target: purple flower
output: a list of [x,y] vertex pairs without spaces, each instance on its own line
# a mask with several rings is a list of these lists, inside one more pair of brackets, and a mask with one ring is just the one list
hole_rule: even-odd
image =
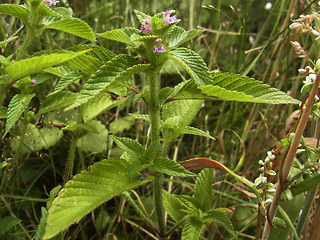
[[32,84],[36,84],[38,82],[34,79],[32,79],[31,82]]
[[160,52],[164,52],[165,50],[165,48],[162,43],[162,39],[158,38],[154,41],[153,53]]
[[165,15],[163,20],[164,24],[169,24],[177,22],[180,22],[181,20],[182,19],[177,19],[175,15],[173,16],[169,16],[174,13],[175,13],[175,10],[169,10],[165,12]]
[[43,3],[47,5],[48,6],[55,5],[60,1],[52,0],[43,0]]
[[152,31],[152,27],[151,22],[149,19],[143,19],[142,21],[142,25],[140,29],[140,32],[144,32],[148,34]]

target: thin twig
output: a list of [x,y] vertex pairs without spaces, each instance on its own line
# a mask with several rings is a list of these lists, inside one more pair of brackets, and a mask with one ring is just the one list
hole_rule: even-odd
[[318,90],[320,79],[320,72],[318,72],[317,76],[312,89],[309,96],[305,109],[303,112],[299,123],[293,140],[285,160],[282,172],[280,176],[275,195],[270,207],[269,211],[267,213],[267,219],[262,238],[262,240],[267,240],[270,232],[272,228],[272,221],[275,215],[278,206],[280,201],[281,194],[285,188],[285,185],[290,169],[296,153],[300,140],[308,121],[309,114],[311,110],[315,96]]

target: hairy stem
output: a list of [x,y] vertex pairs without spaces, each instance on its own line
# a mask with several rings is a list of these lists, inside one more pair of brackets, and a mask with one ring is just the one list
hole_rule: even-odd
[[302,135],[307,124],[308,120],[309,114],[313,105],[313,102],[319,86],[320,78],[320,72],[318,72],[317,76],[312,89],[309,96],[305,109],[302,114],[294,138],[290,147],[287,154],[283,167],[282,173],[280,176],[279,184],[278,184],[274,198],[272,202],[269,210],[267,214],[267,219],[262,238],[262,240],[268,239],[269,234],[272,228],[272,222],[274,217],[280,200],[281,194],[284,190],[286,181],[295,155]]
[[27,28],[27,32],[25,37],[24,38],[23,44],[21,46],[17,55],[16,61],[17,60],[21,60],[27,51],[27,50],[30,46],[35,35],[32,30],[28,27]]
[[[150,90],[149,112],[151,123],[151,144],[156,144],[158,145],[157,149],[160,154],[160,110],[159,101],[160,81],[159,74],[157,70],[152,70],[148,73],[148,77]],[[159,174],[155,179],[153,185],[155,206],[156,210],[160,234],[159,232],[160,239],[165,239],[165,216],[163,207],[162,190],[162,174]]]

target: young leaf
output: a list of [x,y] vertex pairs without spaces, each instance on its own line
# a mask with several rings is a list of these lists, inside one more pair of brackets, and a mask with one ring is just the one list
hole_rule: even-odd
[[67,109],[70,109],[81,105],[87,102],[94,97],[104,90],[114,81],[119,81],[126,79],[136,73],[146,70],[150,66],[147,64],[139,64],[137,60],[127,55],[118,55],[108,62],[103,66],[94,74],[90,78],[83,87],[75,103]]
[[71,105],[76,99],[76,94],[69,91],[63,91],[61,92],[57,92],[52,94],[48,96],[42,104],[39,110],[39,113],[40,115],[53,110]]
[[29,95],[21,94],[16,94],[11,100],[8,107],[7,112],[7,119],[5,132],[2,138],[5,136],[14,125],[17,121],[23,112],[25,111],[33,97],[36,95],[34,94],[27,94]]
[[138,157],[144,154],[145,150],[143,146],[138,142],[132,139],[124,137],[120,137],[112,136],[112,137],[117,145],[119,147],[125,152],[131,156]]
[[83,118],[84,122],[87,122],[98,116],[100,114],[123,103],[127,100],[127,98],[123,98],[118,100],[112,100],[112,99],[109,94],[103,93],[101,93],[95,97],[91,100],[85,104],[83,106]]
[[143,20],[144,19],[148,19],[152,18],[148,15],[138,10],[134,10],[134,12],[140,22],[140,24]]
[[87,39],[91,41],[96,41],[95,35],[94,34],[90,26],[85,22],[77,18],[64,18],[44,26],[43,28],[46,29],[53,29],[69,33],[82,38]]
[[181,240],[198,240],[201,234],[204,227],[204,223],[193,217],[189,217],[191,218],[188,218],[184,226],[182,231],[182,235]]
[[183,205],[181,201],[175,194],[171,194],[166,191],[163,190],[163,204],[165,208],[168,213],[172,218],[175,222],[177,222],[181,220],[186,216],[185,212],[181,211],[182,208],[183,210]]
[[171,176],[177,176],[182,177],[195,176],[195,174],[187,170],[178,163],[170,159],[165,158],[161,157],[162,158],[156,158],[153,163],[153,167],[155,171],[161,172]]
[[28,16],[28,13],[26,9],[18,5],[12,4],[0,4],[0,14],[4,14],[8,15],[21,19],[22,21],[26,21]]
[[23,77],[27,75],[33,74],[41,71],[46,68],[63,63],[81,55],[90,51],[92,50],[90,48],[89,50],[79,51],[81,52],[69,53],[65,53],[61,54],[55,53],[47,55],[33,57],[15,62],[11,64],[5,69],[9,76],[13,79],[18,79]]
[[187,31],[182,28],[178,26],[173,26],[170,30],[167,35],[167,41],[169,42],[169,46],[172,47],[177,47],[183,43],[188,41],[200,35],[204,31],[194,29]]
[[140,31],[138,29],[130,27],[125,27],[127,28],[117,29],[98,34],[98,35],[107,39],[125,43],[128,44],[132,44],[131,37],[133,34],[137,34],[140,35]]
[[171,59],[184,67],[194,81],[199,85],[204,85],[212,83],[212,80],[207,67],[203,59],[195,52],[189,49],[185,48],[175,48],[177,49],[172,49],[169,53],[168,57]]
[[212,192],[212,191],[213,169],[209,169],[208,168],[204,169],[199,173],[195,183],[194,192],[194,197],[199,201],[200,205],[201,206],[197,206],[202,210],[205,211],[209,210],[211,206]]
[[236,74],[228,73],[223,73],[218,72],[214,73],[211,73],[212,81],[211,85],[201,86],[198,87],[203,93],[210,97],[215,97],[220,100],[229,101],[235,101],[252,102],[261,103],[284,104],[299,104],[299,101],[282,92],[277,89],[273,88],[254,79]]
[[138,180],[135,178],[139,175],[131,176],[128,175],[129,167],[128,163],[122,159],[106,159],[94,164],[89,172],[83,172],[77,175],[70,181],[66,185],[62,190],[57,198],[53,202],[52,206],[49,211],[46,228],[44,236],[45,239],[53,237],[61,231],[65,229],[73,223],[77,222],[84,216],[106,201],[124,192],[145,184],[153,178],[150,176],[143,180]]

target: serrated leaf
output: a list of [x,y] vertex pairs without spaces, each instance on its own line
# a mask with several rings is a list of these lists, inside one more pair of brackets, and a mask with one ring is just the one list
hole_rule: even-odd
[[140,22],[140,24],[143,20],[144,19],[148,19],[152,18],[148,15],[138,10],[134,10],[134,12],[136,16]]
[[203,59],[195,52],[189,49],[185,48],[177,48],[171,50],[168,55],[169,58],[176,62],[184,67],[194,81],[199,85],[204,85],[212,83],[212,79],[208,71],[208,69]]
[[204,31],[194,29],[187,31],[182,28],[178,26],[173,26],[169,31],[167,35],[167,40],[169,43],[169,47],[177,47],[183,43],[188,41],[200,35]]
[[131,36],[134,34],[139,34],[140,36],[140,32],[138,29],[130,27],[125,27],[127,28],[117,29],[113,30],[104,32],[105,33],[101,33],[98,35],[107,39],[125,43],[127,44],[131,44]]
[[119,147],[125,152],[131,156],[136,157],[138,157],[144,154],[145,150],[143,146],[138,142],[135,140],[128,138],[124,137],[120,137],[112,136],[112,137],[117,145]]
[[38,14],[45,17],[45,18],[49,16],[58,17],[60,18],[63,17],[63,16],[55,11],[51,8],[45,4],[44,3],[39,5],[37,10]]
[[89,172],[83,172],[75,176],[72,180],[67,183],[65,188],[63,188],[59,195],[53,202],[52,206],[49,210],[49,214],[47,220],[46,231],[43,238],[51,238],[75,222],[79,221],[84,216],[106,201],[124,192],[145,184],[153,178],[150,176],[143,180],[138,180],[136,179],[138,175],[132,176],[128,176],[129,167],[128,163],[122,159],[106,159],[94,164]]
[[104,65],[94,74],[90,78],[83,87],[83,88],[80,92],[76,101],[73,105],[68,108],[69,109],[79,106],[87,102],[94,97],[104,90],[114,81],[120,82],[131,76],[136,73],[146,70],[150,66],[147,64],[139,64],[137,60],[127,55],[118,55]]
[[83,106],[82,113],[84,122],[88,122],[102,113],[125,102],[128,98],[124,98],[117,100],[112,100],[112,99],[109,94],[103,93],[101,93],[95,97],[91,100],[85,104]]
[[194,190],[194,194],[193,196],[199,201],[200,205],[201,206],[198,206],[201,210],[205,211],[209,210],[211,206],[212,192],[213,171],[213,169],[206,168],[206,169],[201,170],[201,171],[198,175],[196,180]]
[[[164,105],[162,111],[162,118],[163,122],[162,129],[164,139],[169,142],[181,135],[179,128],[182,129],[190,124],[202,106],[203,102],[202,100],[181,100],[177,101],[172,101]],[[174,129],[177,128],[177,130]]]
[[34,94],[27,94],[29,95],[21,94],[16,94],[11,100],[8,107],[7,112],[7,119],[5,132],[2,138],[4,138],[4,137],[14,125],[17,121],[23,112],[25,111],[33,97],[36,95]]
[[6,217],[2,217],[0,220],[0,233],[1,235],[8,231],[14,226],[20,222],[21,222],[21,220],[15,217],[7,216]]
[[299,104],[299,101],[282,92],[277,89],[273,88],[254,79],[236,74],[228,73],[218,73],[211,73],[212,78],[212,82],[210,85],[202,86],[198,87],[202,92],[210,97],[215,97],[220,100],[231,101],[236,101],[251,102],[262,103],[285,104]]
[[71,105],[76,99],[76,94],[72,92],[68,91],[64,91],[60,92],[56,92],[48,96],[42,104],[39,110],[39,113],[40,115],[50,111],[52,111],[56,109],[65,107]]
[[63,54],[55,53],[43,56],[39,56],[33,57],[15,62],[11,64],[5,69],[9,76],[13,79],[18,79],[28,75],[40,72],[44,69],[49,67],[63,63],[81,55],[90,51],[90,48],[89,50],[79,51],[81,52],[69,53],[61,53]]
[[163,190],[163,204],[165,208],[168,213],[172,218],[175,222],[177,222],[181,220],[185,217],[185,212],[181,211],[182,208],[183,210],[183,206],[181,201],[175,194],[171,194],[166,191]]
[[184,226],[182,231],[182,235],[181,240],[198,240],[201,234],[204,227],[204,224],[200,221],[193,217],[190,217],[186,222]]
[[45,227],[46,221],[48,214],[47,210],[43,207],[41,207],[41,218],[38,226],[37,229],[35,236],[35,240],[41,240],[43,236],[45,231]]
[[18,5],[12,4],[0,4],[0,14],[4,14],[8,15],[21,19],[22,21],[26,21],[28,16],[28,13],[26,9]]
[[153,166],[154,170],[172,176],[186,177],[191,176],[195,176],[195,174],[187,170],[178,163],[170,159],[169,159],[161,157],[160,158],[156,158],[153,163]]
[[213,137],[209,134],[200,129],[189,126],[177,127],[175,126],[165,125],[164,128],[172,129],[172,131],[176,132],[178,134],[190,134],[200,136],[206,137],[210,138],[214,140],[215,138]]
[[62,75],[62,76],[55,87],[54,92],[61,91],[68,86],[78,80],[82,77],[77,70],[69,67],[63,66],[62,66],[58,69],[61,71]]
[[69,33],[82,38],[92,41],[96,41],[95,35],[94,34],[90,26],[85,22],[77,18],[64,18],[44,26],[43,28],[46,29],[53,29]]
[[232,239],[238,239],[236,235],[232,224],[226,213],[226,209],[224,208],[216,208],[218,209],[213,209],[208,211],[207,215],[204,220],[205,222],[209,222],[213,221],[216,223],[220,224],[231,234],[232,234],[234,238]]
[[71,51],[79,51],[89,49],[94,49],[86,54],[89,55],[100,60],[104,63],[112,59],[115,55],[113,52],[103,47],[92,44],[81,44],[83,45],[78,45],[70,48]]
[[91,131],[87,131],[86,134],[77,139],[77,147],[81,149],[82,151],[87,152],[92,152],[99,153],[104,152],[107,148],[108,131],[105,126],[101,122],[96,120],[92,120],[86,125],[87,129],[89,128],[93,128],[95,132]]

